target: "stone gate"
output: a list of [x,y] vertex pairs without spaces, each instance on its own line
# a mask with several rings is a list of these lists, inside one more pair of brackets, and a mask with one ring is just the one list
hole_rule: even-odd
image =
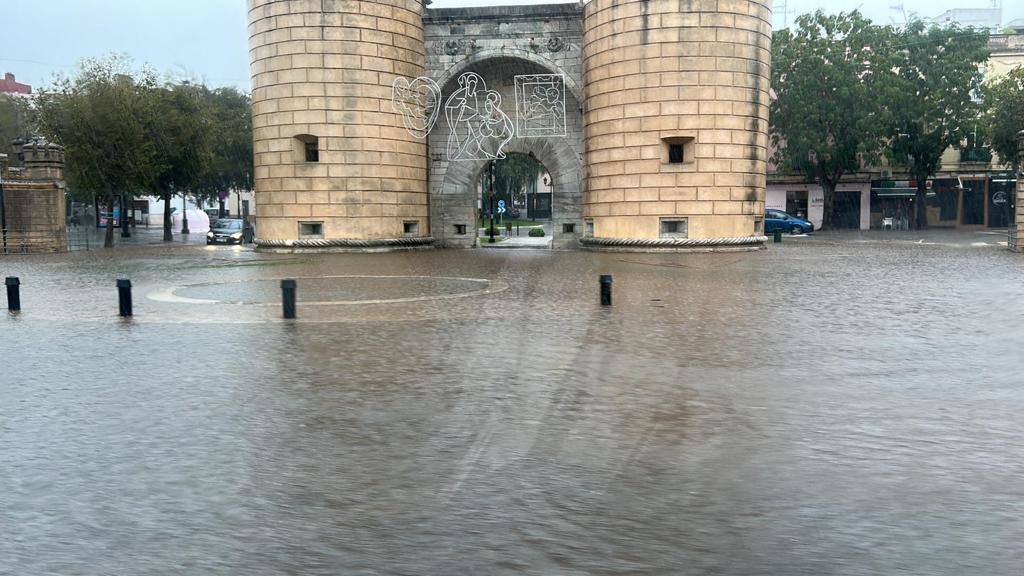
[[[564,74],[568,94],[566,99],[567,125],[566,135],[559,137],[513,138],[505,152],[531,154],[544,165],[551,177],[553,234],[555,246],[573,245],[580,233],[583,138],[582,105],[582,8],[577,4],[545,5],[427,10],[425,25],[428,73],[441,86],[442,102],[456,89],[458,77],[467,72],[476,72],[509,103],[515,102],[514,79],[518,75],[541,74]],[[430,194],[433,237],[443,246],[472,246],[476,236],[477,184],[487,160],[449,162],[444,151],[451,128],[441,119],[429,138]]]
[[479,177],[490,163],[513,153],[531,154],[551,175],[554,245],[628,250],[757,247],[763,246],[763,220],[767,164],[771,13],[767,0],[594,0],[567,4],[426,10],[422,0],[249,0],[259,246],[290,248],[355,248],[475,245]]

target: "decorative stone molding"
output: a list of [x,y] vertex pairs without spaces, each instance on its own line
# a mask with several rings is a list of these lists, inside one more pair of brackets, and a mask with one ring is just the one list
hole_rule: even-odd
[[738,249],[762,249],[769,239],[764,236],[751,236],[747,237],[692,239],[676,239],[672,238],[656,239],[599,238],[585,237],[580,239],[580,243],[587,248],[620,250],[624,251],[697,250]]
[[364,249],[387,248],[398,249],[431,246],[435,241],[433,237],[412,237],[410,238],[380,239],[318,239],[284,240],[256,239],[255,243],[259,248],[318,249],[341,248],[352,249]]

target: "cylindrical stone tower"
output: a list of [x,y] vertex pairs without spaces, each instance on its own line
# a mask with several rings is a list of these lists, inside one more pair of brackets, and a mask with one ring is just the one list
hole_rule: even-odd
[[584,69],[586,86],[584,215],[588,230],[587,245],[626,248],[685,248],[711,246],[762,245],[767,163],[771,25],[771,11],[766,0],[591,0],[585,7]]
[[267,247],[347,247],[406,246],[429,243],[426,142],[405,128],[402,115],[392,106],[392,86],[397,76],[411,80],[424,75],[425,51],[421,0],[248,0],[255,157],[255,181],[258,218],[255,232],[258,244]]

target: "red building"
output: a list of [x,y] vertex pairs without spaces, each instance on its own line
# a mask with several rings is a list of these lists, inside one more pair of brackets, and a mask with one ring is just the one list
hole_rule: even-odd
[[2,79],[0,79],[0,93],[28,95],[32,93],[32,87],[29,85],[20,83],[16,81],[14,74],[10,73],[6,73]]

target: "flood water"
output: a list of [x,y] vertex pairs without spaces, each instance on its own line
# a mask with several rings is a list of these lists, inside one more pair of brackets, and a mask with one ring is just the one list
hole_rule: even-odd
[[[20,276],[24,311],[0,317],[0,575],[188,574],[530,575],[709,574],[738,575],[1021,574],[1024,552],[1024,258],[993,247],[789,239],[765,252],[715,255],[625,254],[504,250],[321,255],[261,254],[229,247],[150,248],[0,259],[0,276]],[[283,277],[299,278],[299,321],[281,322],[275,286]],[[130,277],[135,285],[135,319],[117,319],[116,277]],[[598,274],[614,274],[614,307],[599,307]]]

